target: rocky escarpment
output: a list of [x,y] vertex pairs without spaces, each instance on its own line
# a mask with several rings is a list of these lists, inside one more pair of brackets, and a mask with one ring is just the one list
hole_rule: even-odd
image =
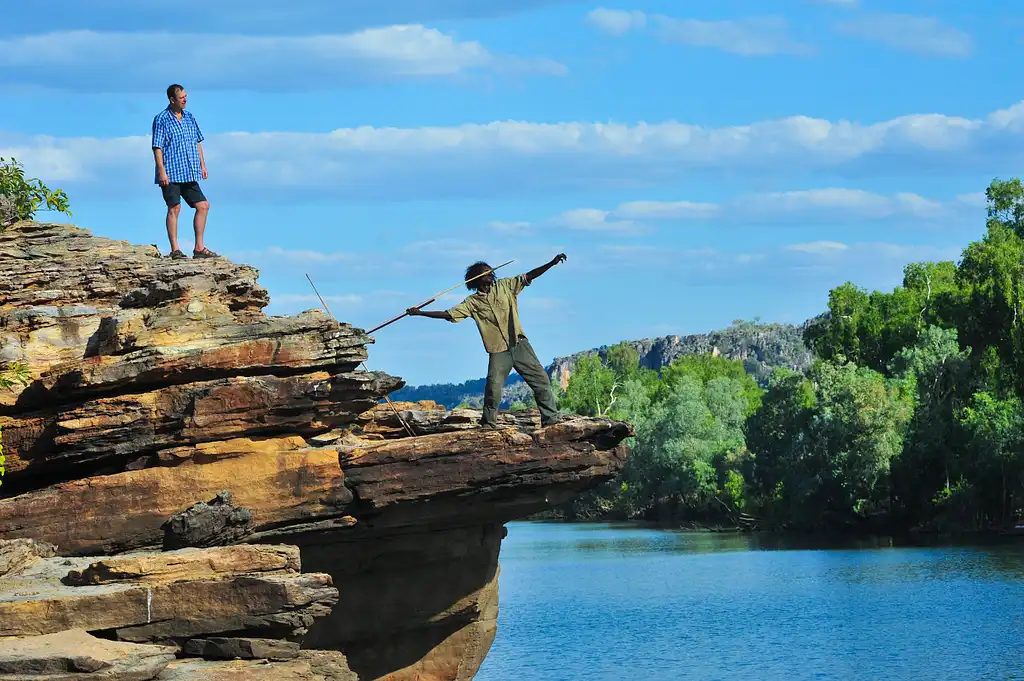
[[[813,362],[814,354],[803,343],[803,331],[812,320],[800,325],[778,324],[760,324],[748,322],[736,322],[730,327],[705,334],[677,335],[626,342],[638,352],[640,367],[658,370],[684,356],[706,354],[742,361],[748,373],[763,384],[777,366],[799,371],[806,371]],[[603,347],[556,359],[546,368],[553,382],[566,389],[575,361],[578,357],[597,354],[604,360],[609,348]]]
[[[0,595],[0,679],[7,650],[40,650],[58,637],[68,656],[36,662],[56,674],[104,674],[137,657],[137,678],[470,679],[486,654],[496,628],[498,555],[506,521],[536,513],[614,476],[625,461],[629,424],[579,417],[539,429],[537,413],[504,414],[505,428],[484,431],[473,426],[478,413],[419,404],[396,405],[417,435],[410,437],[381,398],[404,383],[389,374],[359,370],[373,338],[314,310],[292,317],[266,317],[262,311],[269,299],[252,268],[227,262],[162,259],[156,249],[96,237],[76,227],[23,222],[0,234],[0,361],[25,360],[32,374],[29,385],[0,395],[0,422],[8,469],[0,490],[0,540],[19,540],[0,553],[19,575]],[[75,657],[73,649],[94,639],[157,648],[133,652],[98,644],[96,656]],[[53,555],[34,555],[20,539],[51,545]],[[266,667],[222,657],[282,657]]]

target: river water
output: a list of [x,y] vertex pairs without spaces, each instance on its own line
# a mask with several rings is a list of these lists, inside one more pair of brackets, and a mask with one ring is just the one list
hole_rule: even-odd
[[800,681],[806,679],[837,681],[1024,681],[1024,543],[962,546],[893,546],[890,541],[825,546],[740,535],[671,531],[628,525],[511,522],[501,550],[500,609],[498,635],[476,681],[678,681],[689,680]]

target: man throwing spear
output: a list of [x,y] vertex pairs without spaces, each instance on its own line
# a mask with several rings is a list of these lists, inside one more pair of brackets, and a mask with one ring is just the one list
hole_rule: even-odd
[[520,323],[517,299],[520,292],[556,264],[566,261],[566,255],[560,253],[549,262],[526,273],[512,277],[497,279],[488,263],[478,262],[470,266],[465,273],[466,287],[474,293],[455,306],[445,311],[424,311],[416,307],[406,309],[409,316],[420,316],[456,322],[472,317],[476,324],[489,359],[481,424],[487,428],[497,428],[496,413],[502,397],[503,388],[510,372],[514,368],[530,387],[540,411],[542,427],[558,423],[557,409],[549,378],[524,333]]

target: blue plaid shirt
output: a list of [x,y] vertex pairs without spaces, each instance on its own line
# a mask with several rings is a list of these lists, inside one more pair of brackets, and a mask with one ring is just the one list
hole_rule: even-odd
[[[201,166],[197,143],[204,140],[201,130],[191,113],[184,109],[180,121],[168,107],[154,117],[152,133],[152,147],[162,149],[164,166],[170,182],[197,182],[201,180]],[[156,169],[155,183],[159,183],[159,169]]]

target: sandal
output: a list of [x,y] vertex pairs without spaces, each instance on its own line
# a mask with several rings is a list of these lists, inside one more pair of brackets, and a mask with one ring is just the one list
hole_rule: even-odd
[[168,254],[167,258],[168,257],[172,259],[186,259],[189,257],[180,250],[176,249]]
[[194,251],[193,258],[199,259],[204,258],[217,258],[221,256],[207,248],[202,249],[204,250],[198,251]]

